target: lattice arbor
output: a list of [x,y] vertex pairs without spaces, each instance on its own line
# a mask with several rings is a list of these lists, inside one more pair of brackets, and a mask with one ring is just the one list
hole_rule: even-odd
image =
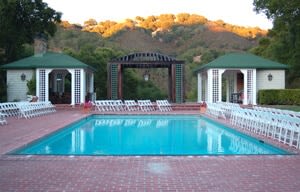
[[176,103],[182,103],[184,99],[184,87],[183,83],[184,79],[184,61],[177,60],[171,57],[157,53],[152,53],[145,52],[141,53],[135,53],[127,55],[111,61],[108,64],[108,97],[111,99],[123,99],[122,80],[123,76],[123,72],[125,68],[168,68],[169,101]]

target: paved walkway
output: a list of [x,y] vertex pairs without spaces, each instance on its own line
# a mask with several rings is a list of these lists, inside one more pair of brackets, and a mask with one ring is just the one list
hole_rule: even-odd
[[[56,113],[31,119],[20,119],[8,118],[8,125],[0,126],[0,191],[85,191],[206,191],[228,191],[232,192],[237,191],[290,191],[300,191],[300,155],[295,155],[283,156],[279,155],[243,156],[200,156],[180,157],[172,156],[160,157],[152,156],[144,157],[134,156],[130,157],[72,156],[39,156],[7,155],[6,153],[54,131],[76,120],[83,118],[88,115],[78,110],[70,110],[72,111],[61,110]],[[198,111],[177,111],[176,113],[198,113]]]

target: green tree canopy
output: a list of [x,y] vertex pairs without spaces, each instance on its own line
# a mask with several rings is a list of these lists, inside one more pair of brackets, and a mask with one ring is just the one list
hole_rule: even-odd
[[276,60],[283,63],[289,64],[292,67],[288,74],[289,83],[288,86],[293,83],[296,79],[300,79],[300,1],[298,0],[254,0],[255,10],[259,13],[264,13],[268,18],[273,20],[273,28],[269,31],[268,36],[269,39],[262,39],[259,46],[253,50],[254,53],[262,56]]
[[35,35],[42,33],[46,35],[53,36],[56,30],[56,22],[60,22],[61,13],[57,12],[41,0],[30,1],[28,0],[1,0],[0,3],[0,49],[3,49],[4,55],[2,59],[2,63],[13,61],[19,58],[23,50],[20,48],[26,43],[32,43]]

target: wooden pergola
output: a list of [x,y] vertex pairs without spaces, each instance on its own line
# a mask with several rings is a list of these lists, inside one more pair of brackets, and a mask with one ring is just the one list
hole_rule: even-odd
[[169,98],[170,101],[176,103],[182,103],[184,95],[184,87],[183,83],[184,79],[184,61],[177,60],[174,58],[158,53],[144,52],[139,53],[133,53],[119,58],[111,61],[108,64],[108,98],[113,99],[123,99],[123,92],[122,88],[123,74],[125,68],[168,68],[168,76]]

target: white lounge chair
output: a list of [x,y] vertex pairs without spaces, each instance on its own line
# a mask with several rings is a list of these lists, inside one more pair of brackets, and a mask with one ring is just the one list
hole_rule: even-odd
[[125,100],[124,102],[125,108],[129,111],[137,111],[139,108],[138,104],[133,100]]
[[137,103],[138,101],[138,105],[142,111],[146,112],[149,111],[154,111],[155,109],[151,101],[149,100],[138,100]]
[[172,111],[172,108],[170,103],[166,100],[156,100],[156,104],[158,108],[158,110],[163,111],[161,112]]

